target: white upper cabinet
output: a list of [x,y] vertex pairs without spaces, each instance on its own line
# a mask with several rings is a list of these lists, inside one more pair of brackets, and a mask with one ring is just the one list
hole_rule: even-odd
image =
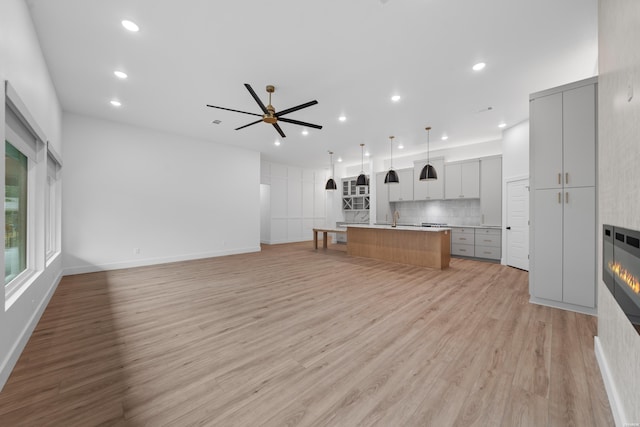
[[563,183],[565,187],[582,187],[595,186],[595,178],[598,173],[595,169],[596,135],[596,128],[593,124],[596,118],[595,95],[595,85],[588,85],[563,92],[563,119],[564,123],[563,130]]
[[430,159],[430,164],[435,168],[438,178],[437,180],[429,181],[419,181],[421,171],[426,164],[426,161],[418,161],[414,162],[414,200],[439,200],[444,198],[444,159],[440,158]]
[[485,225],[502,226],[502,157],[489,157],[480,160],[480,197],[481,219],[481,224]]
[[410,168],[404,169],[395,170],[398,174],[399,183],[395,184],[382,184],[389,186],[389,198],[390,202],[406,201],[410,201],[414,200],[414,168]]
[[595,85],[587,85],[530,100],[530,140],[537,142],[531,146],[533,169],[533,189],[594,186],[596,173],[595,168],[595,143],[596,139],[594,122],[596,114],[595,107]]
[[445,199],[475,198],[480,198],[480,186],[479,182],[480,174],[480,163],[478,159],[468,161],[445,164],[444,167],[445,175],[444,173]]
[[531,145],[532,161],[533,188],[537,189],[554,188],[561,188],[562,182],[562,92],[530,100],[530,140],[537,143]]

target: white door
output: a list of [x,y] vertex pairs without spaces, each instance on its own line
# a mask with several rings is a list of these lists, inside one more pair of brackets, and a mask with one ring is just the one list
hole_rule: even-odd
[[506,259],[507,265],[529,271],[529,179],[522,179],[520,180],[507,182],[507,216],[505,224],[506,242]]

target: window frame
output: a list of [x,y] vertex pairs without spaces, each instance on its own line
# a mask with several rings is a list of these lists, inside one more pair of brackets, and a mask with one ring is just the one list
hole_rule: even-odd
[[[45,266],[44,251],[44,179],[40,179],[47,173],[42,168],[44,163],[43,158],[45,154],[46,138],[27,108],[9,82],[5,80],[4,140],[8,142],[20,152],[27,157],[27,209],[26,268],[4,286],[5,296],[5,310],[11,306],[37,278],[42,272]],[[6,179],[6,171],[2,180]],[[6,190],[3,185],[2,192]]]

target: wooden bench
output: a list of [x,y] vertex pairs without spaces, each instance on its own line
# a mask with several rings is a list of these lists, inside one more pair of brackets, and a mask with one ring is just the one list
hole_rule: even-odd
[[327,248],[328,233],[347,233],[347,228],[313,228],[313,233],[314,249],[318,250],[318,233],[321,232],[323,233],[323,248]]

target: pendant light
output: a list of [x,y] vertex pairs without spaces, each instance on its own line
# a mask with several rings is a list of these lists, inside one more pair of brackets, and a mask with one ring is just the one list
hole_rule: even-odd
[[392,152],[393,142],[394,136],[390,136],[391,146],[390,168],[385,177],[385,179],[384,183],[386,184],[395,183],[399,183],[398,173],[394,169],[393,171],[392,158]]
[[332,151],[328,151],[329,155],[330,155],[330,159],[331,175],[327,182],[325,186],[325,190],[337,190],[337,185],[333,177],[334,175],[334,168],[332,158],[333,153]]
[[434,167],[430,164],[429,157],[429,136],[431,127],[425,127],[428,134],[427,143],[427,163],[423,168],[421,172],[419,180],[424,181],[437,180],[437,173]]
[[356,186],[360,187],[369,185],[368,179],[364,173],[363,159],[364,157],[364,148],[365,144],[361,143],[361,145],[360,143],[362,155],[361,156],[361,174],[357,177]]

